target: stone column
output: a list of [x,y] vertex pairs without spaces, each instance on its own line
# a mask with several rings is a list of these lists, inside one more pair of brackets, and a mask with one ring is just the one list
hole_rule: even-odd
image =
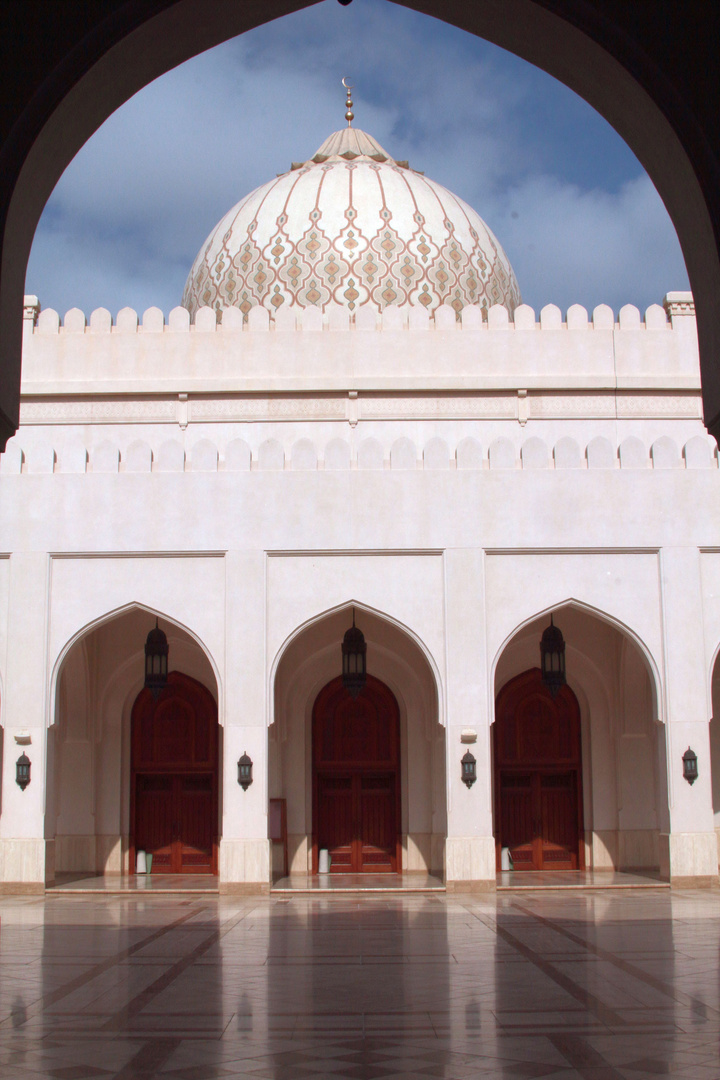
[[[492,809],[492,775],[488,703],[491,699],[486,664],[483,551],[465,549],[446,551],[445,562],[447,657],[447,678],[446,682],[448,835],[446,845],[445,871],[448,889],[495,889],[496,878]],[[461,758],[468,749],[476,759],[477,780],[469,789],[461,779]],[[477,732],[477,741],[468,745],[460,741],[463,729],[471,729]]]
[[[270,883],[270,844],[267,837],[267,754],[265,624],[265,555],[261,552],[229,552],[226,558],[226,648],[223,704],[224,722],[222,747],[223,803],[219,867],[221,891],[265,891]],[[245,751],[253,761],[253,782],[245,792],[238,783],[238,760]]]
[[[697,549],[664,548],[661,553],[661,587],[665,652],[666,741],[668,793],[668,829],[660,834],[661,872],[677,886],[700,886],[713,884],[718,878],[717,849],[713,818],[709,724],[711,705],[708,699],[709,674],[705,671],[700,566],[700,555]],[[698,756],[699,777],[692,786],[683,778],[682,756],[689,746]]]
[[[54,880],[54,840],[45,838],[47,728],[46,723],[47,694],[46,669],[48,558],[44,551],[11,555],[7,620],[7,657],[3,709],[4,744],[3,748],[2,813],[0,817],[0,891],[44,892],[45,882]],[[31,763],[31,780],[23,792],[16,782],[16,761],[24,751]]]

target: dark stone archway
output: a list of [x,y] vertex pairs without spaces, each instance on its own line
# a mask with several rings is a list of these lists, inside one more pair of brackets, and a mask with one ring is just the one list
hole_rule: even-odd
[[[402,0],[405,5],[459,26],[513,52],[551,74],[581,95],[611,123],[644,165],[664,201],[678,233],[696,302],[706,423],[715,436],[720,434],[720,115],[720,8],[703,0],[628,5],[624,0]],[[316,0],[178,0],[6,0],[0,11],[0,37],[4,77],[0,100],[0,233],[3,241],[0,268],[0,446],[14,432],[18,420],[22,297],[29,249],[43,206],[67,164],[108,115],[147,83],[188,58],[248,29],[309,5]]]

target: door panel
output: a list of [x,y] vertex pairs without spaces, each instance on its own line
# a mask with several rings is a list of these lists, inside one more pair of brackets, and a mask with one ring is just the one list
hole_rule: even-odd
[[172,778],[165,776],[138,776],[136,792],[136,849],[145,851],[153,856],[152,871],[158,873],[172,873],[173,839],[173,803]]
[[500,775],[500,810],[502,826],[502,846],[509,847],[515,870],[538,870],[547,869],[566,870],[578,868],[577,852],[578,842],[576,790],[577,780],[573,770],[557,774],[530,773],[518,774],[503,771]]
[[540,806],[542,822],[542,866],[547,869],[577,869],[578,832],[577,825],[576,779],[573,773],[566,772],[553,775],[543,775],[539,776],[540,790]]
[[353,872],[353,794],[351,777],[326,777],[318,777],[318,793],[320,812],[318,824],[318,844],[320,848],[327,848],[331,857],[331,873]]
[[554,699],[542,682],[539,669],[533,669],[508,682],[498,695],[493,736],[495,772],[495,827],[498,868],[502,846],[510,849],[515,869],[540,870],[545,869],[568,870],[582,868],[581,807],[580,715],[577,700],[571,690],[564,685]]
[[501,797],[501,812],[503,827],[502,841],[504,846],[509,847],[514,866],[519,870],[535,868],[533,816],[533,779],[530,774],[516,775],[504,773],[500,777]]
[[213,854],[213,776],[184,776],[175,778],[177,801],[175,810],[180,826],[177,837],[179,873],[209,873]]
[[218,732],[216,704],[211,694],[201,683],[178,672],[170,672],[166,689],[155,700],[148,689],[141,690],[133,706],[131,745],[132,763],[131,812],[132,832],[131,861],[139,849],[153,854],[152,873],[217,873],[218,795]]
[[366,872],[389,872],[393,869],[395,840],[394,826],[395,775],[380,777],[358,777],[360,804],[360,870]]
[[394,872],[398,869],[399,824],[399,712],[396,701],[390,690],[378,680],[368,675],[366,686],[356,698],[352,699],[339,678],[334,680],[319,693],[313,711],[313,870],[317,872],[319,850],[327,847],[332,857],[331,873]]

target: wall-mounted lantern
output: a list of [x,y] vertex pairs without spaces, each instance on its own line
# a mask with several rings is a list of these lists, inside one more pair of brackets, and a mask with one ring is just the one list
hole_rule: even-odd
[[343,685],[354,699],[366,685],[366,658],[367,646],[363,634],[355,625],[355,616],[353,607],[353,625],[345,633],[341,647],[342,655],[342,679]]
[[560,687],[566,684],[565,653],[565,643],[561,631],[554,625],[552,614],[550,624],[544,631],[540,642],[542,680],[549,690],[552,696],[555,697]]
[[473,754],[468,750],[461,760],[461,779],[469,789],[477,779],[476,766],[476,760]]
[[145,679],[144,684],[151,692],[155,701],[166,686],[168,677],[168,660],[169,648],[166,635],[159,627],[158,619],[156,617],[156,626],[148,634],[145,645]]
[[253,781],[253,761],[245,751],[238,761],[238,782],[245,792]]
[[691,786],[698,777],[698,761],[697,756],[689,746],[682,757],[683,765],[683,777]]
[[16,762],[16,782],[23,792],[30,783],[31,762],[27,755],[23,752]]

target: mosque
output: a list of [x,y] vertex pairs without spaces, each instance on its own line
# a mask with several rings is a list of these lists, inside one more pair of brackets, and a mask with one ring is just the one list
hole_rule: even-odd
[[217,875],[220,891],[261,892],[285,874],[434,874],[451,890],[494,889],[501,864],[529,871],[651,870],[678,886],[717,883],[720,817],[720,664],[720,478],[716,445],[703,424],[693,295],[673,291],[647,310],[528,308],[500,242],[472,208],[355,127],[348,94],[346,125],[308,158],[246,196],[218,223],[190,269],[181,305],[172,310],[56,312],[25,297],[21,423],[0,461],[0,711],[1,735],[0,890],[42,891],[66,874],[195,874]]

